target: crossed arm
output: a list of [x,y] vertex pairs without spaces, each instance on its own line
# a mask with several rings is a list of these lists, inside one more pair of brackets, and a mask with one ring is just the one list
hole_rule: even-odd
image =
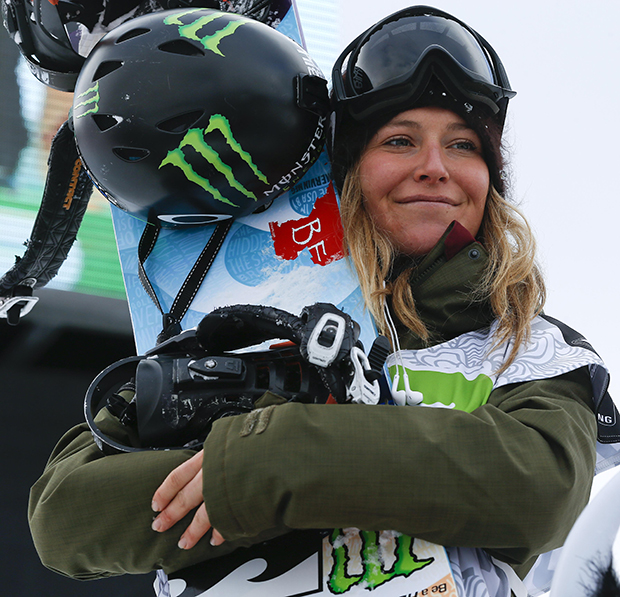
[[[145,573],[161,567],[168,573],[275,537],[294,529],[327,528],[353,526],[370,530],[392,529],[439,544],[484,547],[494,556],[514,564],[525,564],[532,556],[560,545],[588,498],[594,463],[595,419],[591,406],[588,372],[584,368],[548,381],[520,384],[494,391],[488,404],[471,413],[390,406],[284,404],[272,408],[270,420],[249,430],[248,416],[227,417],[216,422],[204,445],[204,454],[185,450],[134,453],[104,456],[95,445],[86,424],[73,429],[59,442],[42,476],[31,491],[29,517],[35,545],[44,564],[59,572],[81,580],[125,573]],[[107,434],[127,444],[121,424],[110,415],[98,425]],[[159,512],[160,532],[154,532],[152,502]]]
[[[197,509],[191,522],[179,540],[178,547],[182,549],[191,549],[212,528],[203,498],[202,489],[203,485],[202,470],[204,450],[201,450],[188,460],[173,470],[155,492],[151,506],[154,512],[158,513],[152,524],[153,531],[164,532],[168,530],[193,510]],[[224,541],[224,537],[214,528],[210,542],[212,546],[220,546]]]

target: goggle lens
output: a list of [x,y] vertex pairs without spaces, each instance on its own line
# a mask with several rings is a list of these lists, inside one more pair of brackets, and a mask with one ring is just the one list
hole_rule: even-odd
[[488,56],[473,35],[466,29],[456,22],[440,16],[422,15],[403,17],[387,23],[371,34],[356,54],[350,56],[347,68],[355,94],[360,94],[399,82],[414,72],[422,59],[433,50],[439,50],[447,54],[474,78],[492,85],[497,84]]

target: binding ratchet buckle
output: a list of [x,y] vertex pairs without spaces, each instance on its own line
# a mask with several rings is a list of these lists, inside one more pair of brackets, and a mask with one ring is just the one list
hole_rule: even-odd
[[342,347],[347,327],[344,317],[334,312],[326,312],[320,318],[311,332],[307,345],[307,357],[309,362],[314,365],[322,367],[327,367],[335,361]]
[[0,296],[0,318],[6,318],[9,325],[17,325],[20,319],[29,313],[38,301],[39,297],[32,296],[33,288],[26,283],[23,283],[13,289],[13,296]]

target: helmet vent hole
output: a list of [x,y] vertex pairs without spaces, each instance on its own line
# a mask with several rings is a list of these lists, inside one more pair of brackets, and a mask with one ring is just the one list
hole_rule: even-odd
[[112,128],[124,120],[119,116],[110,115],[104,114],[94,114],[92,117],[95,123],[100,130],[104,132]]
[[205,56],[204,51],[190,42],[182,39],[180,39],[167,42],[162,44],[158,47],[161,51],[174,54],[190,56]]
[[205,111],[199,110],[175,116],[162,122],[157,125],[158,129],[165,132],[176,133],[182,133],[186,131],[200,119],[203,115]]
[[150,152],[146,149],[139,148],[121,147],[117,147],[113,149],[113,153],[122,160],[130,163],[134,163],[142,160],[149,156]]
[[123,66],[123,61],[105,61],[100,64],[97,69],[93,78],[93,81],[97,81],[115,71]]
[[130,40],[150,32],[150,29],[146,28],[136,28],[127,32],[122,35],[116,40],[115,44],[120,44],[126,41]]

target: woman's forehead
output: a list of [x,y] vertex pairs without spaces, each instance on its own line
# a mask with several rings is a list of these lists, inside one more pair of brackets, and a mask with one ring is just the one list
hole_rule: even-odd
[[401,112],[388,121],[385,126],[410,126],[416,128],[422,128],[430,124],[456,130],[472,129],[461,116],[454,112],[445,108],[430,106],[425,107],[414,108]]
[[464,120],[460,115],[447,109],[436,107],[423,107],[406,110],[396,115],[385,124],[377,130],[374,136],[397,129],[407,129],[412,131],[421,132],[434,130],[443,133],[465,133],[478,137],[477,131]]

